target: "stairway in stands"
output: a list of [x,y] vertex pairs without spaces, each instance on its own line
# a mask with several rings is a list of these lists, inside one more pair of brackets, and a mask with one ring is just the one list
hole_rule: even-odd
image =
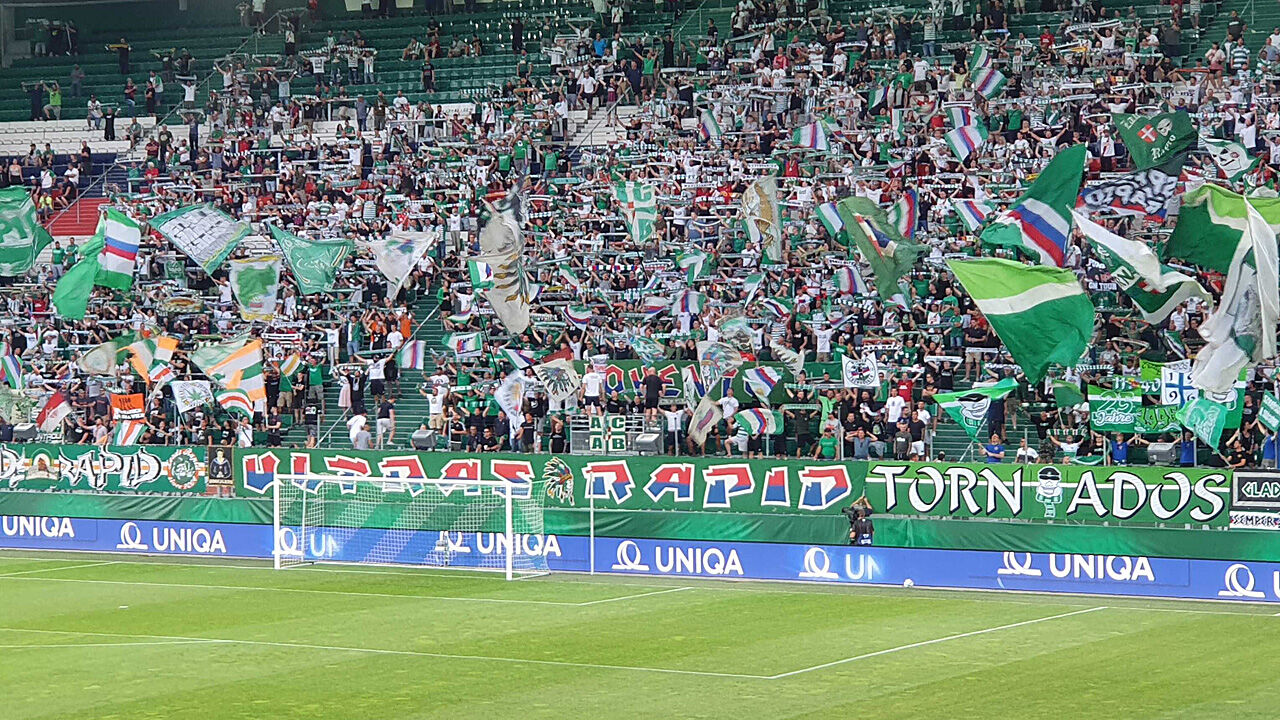
[[[409,448],[409,437],[429,416],[428,400],[418,392],[418,388],[434,368],[429,354],[442,352],[445,332],[438,315],[432,314],[437,307],[436,297],[438,288],[430,287],[411,300],[410,309],[415,321],[416,334],[413,338],[427,341],[428,359],[424,370],[401,370],[399,395],[396,400],[397,428],[394,442],[387,447]],[[325,411],[320,426],[321,446],[350,448],[346,424],[347,417],[338,406],[341,385],[335,380],[325,384]],[[306,428],[298,426],[289,429],[284,438],[284,446],[305,446]],[[366,407],[369,417],[369,432],[376,438],[375,426],[376,408],[372,397],[366,393]]]
[[58,237],[72,236],[79,238],[91,236],[95,233],[101,208],[108,200],[103,197],[90,197],[86,196],[79,199],[75,202],[64,212],[54,217],[52,221],[47,227],[51,235]]

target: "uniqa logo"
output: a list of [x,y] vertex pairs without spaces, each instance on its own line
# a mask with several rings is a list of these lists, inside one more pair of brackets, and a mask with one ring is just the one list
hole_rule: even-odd
[[308,557],[321,559],[337,557],[340,547],[336,539],[326,533],[313,532],[306,534],[307,541],[304,548],[296,529],[291,527],[281,527],[276,537],[277,554],[284,556],[297,558]]
[[41,516],[3,516],[0,528],[6,536],[54,538],[75,538],[74,528],[70,518]]
[[650,566],[641,562],[642,554],[638,544],[631,540],[625,540],[618,545],[616,552],[616,560],[611,569],[620,570],[646,572],[650,570]]
[[557,536],[553,534],[546,535],[536,534],[515,534],[513,541],[509,542],[505,533],[477,533],[476,542],[478,552],[482,554],[496,554],[505,555],[509,546],[515,544],[515,556],[538,557],[561,557],[562,553]]
[[[806,552],[803,563],[804,568],[798,575],[801,579],[838,580],[842,577],[831,569],[831,559],[826,551],[819,547],[811,547]],[[855,568],[853,554],[846,552],[844,556],[844,579],[855,581],[872,581],[882,572],[875,558],[864,553],[857,553],[857,564]]]
[[[1252,570],[1246,565],[1242,563],[1234,563],[1226,568],[1223,583],[1224,589],[1217,592],[1219,597],[1232,597],[1261,599],[1266,597],[1265,591],[1255,590],[1256,580]],[[1280,599],[1280,571],[1273,571],[1273,594]]]
[[[1048,554],[1048,569],[1052,577],[1080,579],[1107,579],[1117,581],[1141,581],[1154,582],[1155,578],[1148,558],[1142,557],[1065,554]],[[1043,570],[1034,567],[1032,554],[1005,551],[1003,555],[1003,566],[997,569],[997,576],[1043,577]]]
[[737,551],[733,549],[726,552],[718,548],[655,546],[653,556],[653,565],[642,562],[643,556],[641,549],[635,541],[625,539],[617,546],[615,562],[610,569],[634,572],[650,572],[654,567],[658,573],[671,574],[724,576],[729,575],[743,576],[744,572]]

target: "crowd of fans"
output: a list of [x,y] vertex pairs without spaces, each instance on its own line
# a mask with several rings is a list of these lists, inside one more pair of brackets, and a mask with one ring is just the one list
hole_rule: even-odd
[[[299,341],[308,364],[295,389],[342,382],[342,411],[378,416],[376,441],[358,426],[348,436],[356,444],[396,443],[394,401],[408,393],[426,395],[430,410],[422,420],[469,450],[565,448],[567,416],[587,410],[588,383],[567,403],[531,391],[522,418],[508,418],[492,399],[492,387],[513,369],[502,349],[565,350],[578,360],[637,358],[629,339],[640,334],[667,346],[669,359],[695,361],[697,341],[718,339],[723,320],[744,317],[751,326],[747,358],[776,363],[779,347],[805,354],[806,372],[786,382],[780,436],[750,439],[726,418],[700,447],[687,441],[688,410],[682,398],[647,409],[644,391],[599,398],[605,412],[640,414],[669,435],[668,451],[924,459],[940,421],[932,395],[1008,376],[1021,383],[1009,400],[992,403],[985,432],[996,434],[969,457],[998,461],[1094,456],[1127,463],[1131,441],[1091,433],[1086,408],[1056,408],[1051,383],[1106,384],[1114,377],[1136,377],[1139,357],[1170,361],[1195,353],[1207,305],[1193,299],[1158,327],[1143,322],[1078,237],[1066,256],[1100,307],[1097,339],[1082,363],[1031,386],[941,261],[949,257],[987,255],[952,203],[984,195],[1000,205],[1013,199],[1060,148],[1085,142],[1091,181],[1131,167],[1110,122],[1111,113],[1187,109],[1204,135],[1238,139],[1264,160],[1247,182],[1272,186],[1280,156],[1280,96],[1268,72],[1280,55],[1280,28],[1258,48],[1244,46],[1246,27],[1234,16],[1204,58],[1186,55],[1201,27],[1199,2],[1114,11],[1095,2],[935,2],[902,13],[828,14],[824,5],[741,1],[726,29],[710,23],[699,36],[628,36],[623,5],[599,4],[595,19],[515,21],[507,47],[483,48],[478,38],[445,37],[433,20],[400,58],[422,62],[421,90],[434,89],[433,59],[510,52],[513,75],[471,104],[444,106],[398,92],[350,93],[346,85],[377,86],[377,54],[357,31],[305,40],[292,25],[287,53],[269,68],[239,57],[222,60],[204,107],[189,106],[186,138],[171,125],[150,135],[113,201],[139,220],[194,202],[207,202],[260,228],[265,221],[312,238],[379,238],[395,227],[426,233],[433,244],[401,297],[386,297],[386,283],[362,253],[349,258],[333,294],[305,296],[287,288],[278,319],[255,327],[277,359]],[[98,289],[89,321],[67,324],[48,312],[48,288],[75,258],[68,247],[7,294],[13,318],[29,318],[3,331],[15,352],[53,384],[77,352],[120,331],[153,325],[190,339],[242,331],[223,272],[168,271],[184,258],[153,235],[146,242],[133,297]],[[818,219],[818,205],[854,194],[888,206],[910,188],[918,194],[915,238],[930,248],[911,274],[904,303],[883,302],[874,292],[841,291],[832,278],[851,258]],[[528,200],[524,265],[541,289],[528,331],[511,337],[470,285],[464,259],[476,253],[489,202],[515,190]],[[420,389],[397,383],[390,353],[419,329],[410,309],[429,287],[446,332],[483,332],[485,350],[477,357],[436,356]],[[783,256],[772,263],[740,227],[740,198],[754,178],[775,175],[783,211]],[[1274,436],[1256,421],[1259,395],[1274,390],[1273,372],[1251,370],[1244,425],[1200,461],[1254,464],[1275,458]],[[215,413],[179,418],[157,393],[151,442],[236,442]],[[313,427],[308,442],[336,442],[321,418],[295,391],[274,393],[253,424],[280,443],[280,415]],[[613,189],[622,181],[642,181],[656,189],[658,214],[650,237],[630,236]],[[76,379],[78,438],[103,441],[103,389],[131,382],[124,367],[117,380]],[[946,108],[962,105],[990,131],[989,141],[961,162],[945,145]],[[883,378],[879,389],[845,389],[839,380],[839,358],[876,355]],[[1009,79],[1003,94],[988,100],[969,82],[969,59],[981,47]],[[698,312],[647,312],[645,298],[673,296],[690,286],[708,300]],[[1109,217],[1105,223],[1120,235],[1155,240],[1163,228],[1134,217]],[[829,151],[793,143],[793,130],[819,119],[830,130]],[[1037,36],[1008,32],[1010,20],[1034,10],[1055,15]],[[575,145],[582,111],[615,139],[604,145]],[[690,282],[673,259],[692,250],[708,255],[708,273]],[[1191,185],[1217,175],[1208,159],[1193,153],[1182,178]],[[590,308],[587,327],[564,321],[565,306]],[[781,317],[755,300],[783,297],[793,308]],[[760,403],[726,397],[725,416]],[[699,134],[706,110],[724,134]],[[540,48],[525,45],[526,22],[538,29]],[[1221,276],[1198,274],[1206,288],[1220,289]],[[271,248],[266,239],[241,248],[243,254]],[[201,310],[170,300],[203,297]],[[763,272],[764,284],[749,291],[746,279]]]

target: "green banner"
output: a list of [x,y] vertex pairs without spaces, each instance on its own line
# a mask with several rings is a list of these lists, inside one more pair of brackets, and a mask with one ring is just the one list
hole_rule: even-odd
[[[599,508],[727,511],[761,513],[837,513],[861,494],[866,462],[750,460],[724,458],[575,456],[535,454],[457,454],[453,453],[286,449],[236,449],[234,476],[237,497],[261,497],[269,494],[277,473],[342,475],[387,477],[476,480],[508,480],[546,492],[548,506],[585,507],[592,501]],[[390,488],[390,494],[413,494],[418,488],[410,481]]]
[[[1022,465],[1011,464],[846,462],[814,460],[752,460],[728,458],[575,456],[319,450],[236,450],[234,477],[238,497],[269,497],[276,473],[351,475],[354,480],[367,476],[440,479],[506,480],[531,488],[530,493],[545,493],[547,507],[637,510],[680,510],[758,514],[835,515],[865,493],[876,514],[1102,523],[1227,525],[1231,472],[1226,470]],[[410,481],[390,487],[386,494],[412,496],[421,490]],[[342,490],[334,485],[329,491],[340,497]]]
[[1274,395],[1270,393],[1264,393],[1258,413],[1258,419],[1260,423],[1273,432],[1280,428],[1280,400]]
[[1135,420],[1134,431],[1140,434],[1180,433],[1181,427],[1176,414],[1181,407],[1174,405],[1157,405],[1139,407]]
[[875,513],[973,518],[997,518],[1064,521],[1085,523],[1198,524],[1220,527],[1227,526],[1231,471],[1134,467],[1100,467],[992,464],[891,463],[873,462],[866,474],[866,494]]
[[1100,432],[1134,432],[1137,411],[1141,406],[1141,394],[1136,390],[1108,390],[1094,386],[1089,386],[1090,423],[1094,430]]
[[0,488],[25,490],[72,490],[119,493],[203,494],[221,484],[230,489],[230,448],[217,450],[225,455],[220,466],[222,472],[210,482],[205,447],[133,446],[128,447],[38,444],[0,445]]

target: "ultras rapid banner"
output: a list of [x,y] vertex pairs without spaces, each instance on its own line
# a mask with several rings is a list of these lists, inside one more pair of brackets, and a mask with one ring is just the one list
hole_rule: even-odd
[[835,515],[864,494],[876,515],[1071,521],[1076,522],[1227,526],[1231,484],[1230,470],[952,463],[847,462],[815,460],[746,460],[723,458],[570,456],[537,454],[458,454],[454,453],[252,449],[236,452],[234,477],[238,497],[266,497],[277,472],[410,478],[506,479],[545,494],[548,507],[583,507],[589,504],[604,510],[683,510],[761,514]]

